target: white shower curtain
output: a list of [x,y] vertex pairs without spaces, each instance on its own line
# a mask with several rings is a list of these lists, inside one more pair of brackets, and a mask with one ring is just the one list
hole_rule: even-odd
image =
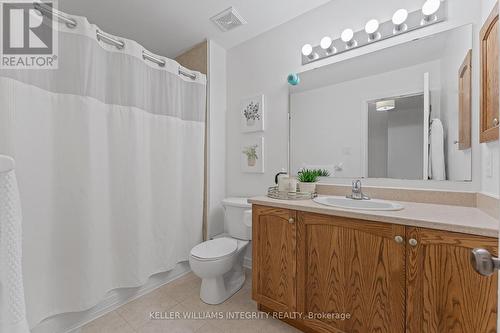
[[0,70],[0,153],[15,157],[23,215],[23,264],[28,318],[31,328],[46,317],[60,313],[85,310],[97,304],[110,289],[142,285],[153,274],[173,269],[178,262],[187,260],[190,248],[202,240],[204,125],[206,86],[205,76],[196,72],[196,80],[178,74],[180,65],[168,58],[164,67],[143,59],[141,45],[125,39],[125,48],[121,50],[96,40],[96,26],[90,25],[85,18],[75,17],[79,25],[72,30],[59,22],[59,70]]

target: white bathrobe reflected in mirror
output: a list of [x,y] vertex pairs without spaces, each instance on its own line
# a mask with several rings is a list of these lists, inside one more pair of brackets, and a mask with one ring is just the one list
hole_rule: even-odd
[[434,118],[431,122],[429,138],[429,179],[436,180],[446,180],[445,162],[444,153],[444,129],[442,123],[440,119]]

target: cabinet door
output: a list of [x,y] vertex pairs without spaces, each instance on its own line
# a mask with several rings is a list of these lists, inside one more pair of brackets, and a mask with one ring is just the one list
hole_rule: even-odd
[[407,246],[407,333],[473,333],[496,333],[497,311],[497,275],[486,277],[480,275],[474,271],[470,263],[470,253],[471,249],[478,247],[487,249],[497,255],[497,239],[483,237],[449,232],[407,227],[407,238],[409,242]]
[[285,312],[294,311],[296,304],[296,235],[295,212],[290,210],[253,205],[253,222],[252,226],[253,232],[253,261],[252,265],[253,275],[253,298],[256,302],[273,310]]
[[[380,332],[387,333],[402,333],[405,329],[405,227],[401,226],[353,219],[298,212],[297,253],[298,270],[297,279],[297,312],[320,314],[350,314],[350,318],[344,320],[340,317],[333,318],[321,317],[304,319],[304,324],[318,332],[355,333]],[[395,237],[402,236],[401,240]]]
[[480,36],[481,66],[480,76],[481,74],[481,91],[480,95],[481,99],[480,122],[480,142],[485,142],[498,140],[499,134],[498,130],[499,120],[499,69],[498,65],[499,59],[498,22],[499,18],[498,9],[498,2],[480,31]]

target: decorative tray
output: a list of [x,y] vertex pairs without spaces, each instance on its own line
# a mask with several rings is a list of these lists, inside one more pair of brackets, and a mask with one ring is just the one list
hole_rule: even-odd
[[274,187],[269,187],[268,190],[267,196],[274,199],[289,200],[305,200],[312,199],[316,197],[317,197],[317,193],[303,192],[282,192],[278,191],[278,187],[276,186],[272,186]]

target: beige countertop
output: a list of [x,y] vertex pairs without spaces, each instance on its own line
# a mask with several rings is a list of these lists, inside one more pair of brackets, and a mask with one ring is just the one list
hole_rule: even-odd
[[247,201],[254,204],[296,210],[329,215],[360,219],[411,226],[442,230],[471,234],[498,238],[499,221],[490,216],[477,208],[469,207],[447,205],[393,201],[399,203],[404,206],[404,209],[399,211],[374,211],[352,210],[344,209],[322,205],[310,200],[279,200],[270,198],[265,196],[251,198]]

